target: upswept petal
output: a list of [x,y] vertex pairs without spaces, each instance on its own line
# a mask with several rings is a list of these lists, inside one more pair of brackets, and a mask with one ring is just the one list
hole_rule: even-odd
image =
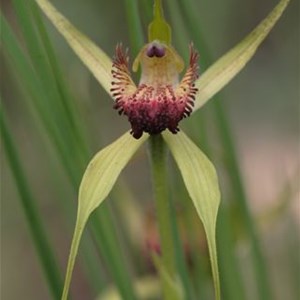
[[94,43],[76,28],[59,12],[56,9],[49,1],[45,0],[36,0],[37,3],[42,10],[49,19],[66,40],[69,45],[77,55],[91,72],[106,91],[109,94],[111,94],[110,90],[112,78],[111,73],[112,62],[110,58]]
[[195,102],[195,111],[201,107],[236,76],[243,68],[255,53],[258,47],[266,37],[281,16],[290,0],[281,0],[279,3],[261,23],[244,39],[236,46],[218,60],[196,81],[196,87],[198,91]]
[[184,117],[187,117],[192,113],[197,92],[197,88],[195,88],[195,82],[199,76],[198,71],[199,67],[198,63],[199,55],[197,51],[194,48],[193,44],[190,44],[190,54],[189,65],[184,75],[175,90],[175,95],[178,100],[176,101],[183,101],[185,102],[185,106]]
[[144,135],[139,140],[133,139],[129,133],[126,133],[117,140],[96,154],[89,164],[84,174],[79,190],[79,200],[76,224],[71,247],[67,269],[62,299],[63,300],[67,299],[68,292],[79,244],[85,225],[90,215],[105,199],[108,195],[116,181],[120,173],[140,146],[145,142],[149,135]]
[[217,176],[215,169],[211,162],[209,160],[193,142],[181,131],[174,135],[168,132],[163,132],[163,137],[169,147],[181,173],[188,192],[196,208],[196,210],[203,224],[206,233],[210,256],[215,290],[217,300],[220,300],[220,287],[218,269],[216,243],[215,237],[216,231],[216,224],[218,209],[220,201],[220,194]]

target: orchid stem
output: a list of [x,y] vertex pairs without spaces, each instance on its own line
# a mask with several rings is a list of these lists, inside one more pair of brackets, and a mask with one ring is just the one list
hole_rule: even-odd
[[[150,138],[150,150],[152,166],[154,191],[156,208],[156,215],[158,223],[158,228],[160,236],[160,247],[162,258],[163,267],[171,279],[175,279],[176,269],[176,264],[172,233],[171,210],[168,193],[166,171],[167,153],[165,145],[161,135],[152,135]],[[169,299],[170,292],[163,289],[164,299]]]

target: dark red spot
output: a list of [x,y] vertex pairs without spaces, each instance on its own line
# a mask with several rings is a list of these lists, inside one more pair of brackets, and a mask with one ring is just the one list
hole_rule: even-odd
[[165,54],[165,48],[162,46],[155,44],[150,44],[147,50],[147,56],[150,57],[159,57],[159,58],[164,56]]

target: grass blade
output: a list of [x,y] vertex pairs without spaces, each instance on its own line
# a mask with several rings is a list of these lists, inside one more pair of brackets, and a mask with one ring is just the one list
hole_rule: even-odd
[[244,288],[244,286],[240,277],[241,275],[239,268],[237,264],[235,252],[235,244],[232,227],[230,221],[229,208],[224,204],[220,206],[218,222],[217,227],[217,244],[219,251],[218,253],[220,269],[221,279],[221,288],[223,299],[233,300],[237,300],[246,299]]
[[63,15],[59,13],[51,3],[46,0],[36,0],[37,3],[49,19],[66,40],[69,45],[91,72],[95,77],[108,94],[110,94],[111,82],[111,69],[112,63],[110,58],[98,47],[89,39],[74,27]]
[[[30,95],[27,105],[33,108],[36,115],[43,126],[47,137],[49,137],[55,149],[57,156],[68,176],[75,191],[79,184],[81,173],[86,162],[87,162],[88,154],[83,157],[84,163],[79,155],[73,156],[75,154],[69,149],[74,149],[74,144],[70,143],[70,139],[65,140],[60,126],[61,120],[55,113],[51,105],[50,107],[43,105],[50,102],[54,99],[49,99],[40,81],[40,76],[36,73],[16,39],[14,34],[4,18],[2,24],[2,38],[4,46],[4,53],[9,57],[9,61],[27,91]],[[92,219],[91,226],[94,233],[105,232],[102,236],[104,240],[100,240],[98,236],[95,239],[97,246],[101,251],[105,257],[109,257],[111,260],[107,260],[108,266],[124,299],[134,299],[130,278],[127,273],[122,254],[116,238],[111,233],[114,231],[112,221],[108,218],[105,227],[101,221],[96,219],[100,216],[95,215]],[[110,211],[104,205],[101,209],[104,215],[109,215]],[[114,252],[107,247],[102,247],[103,244],[107,244],[114,245]],[[69,131],[74,129],[68,125]],[[105,239],[110,237],[109,243]],[[59,117],[64,118],[60,113]],[[50,89],[49,84],[46,89]],[[107,251],[104,254],[102,251]],[[66,126],[68,124],[63,122]]]
[[242,222],[249,237],[251,243],[253,263],[254,264],[255,276],[258,289],[258,294],[261,300],[270,300],[272,299],[270,286],[266,263],[264,259],[263,251],[262,251],[259,237],[255,222],[251,215],[250,209],[248,205],[248,200],[245,191],[244,185],[242,181],[241,173],[238,162],[233,139],[230,133],[229,123],[225,114],[223,104],[218,101],[215,105],[215,110],[217,121],[222,143],[225,151],[226,151],[224,161],[226,166],[231,172],[230,178],[235,197],[235,202],[238,208]]
[[37,252],[47,280],[48,285],[54,299],[58,299],[61,292],[62,285],[62,281],[55,256],[49,243],[46,231],[44,228],[43,222],[36,206],[37,201],[33,196],[26,179],[26,176],[20,162],[18,153],[17,153],[15,145],[4,117],[2,108],[1,107],[0,116],[0,126],[4,149],[15,180],[21,203],[34,243]]
[[187,258],[185,256],[179,234],[178,226],[176,218],[176,213],[173,202],[172,204],[171,202],[171,211],[170,215],[171,221],[174,247],[177,267],[184,291],[185,296],[184,299],[190,300],[195,299],[194,293],[192,289],[191,279],[189,275],[186,263]]
[[[32,18],[32,11],[35,11],[35,19],[39,20],[38,16],[39,16],[37,9],[34,10],[35,3],[31,0],[25,2],[16,0],[13,0],[15,10],[17,13],[18,19],[25,41],[26,45],[34,71],[39,79],[43,91],[48,91],[47,96],[48,101],[43,102],[44,110],[47,111],[52,111],[59,123],[59,127],[66,129],[58,134],[63,135],[64,144],[70,144],[74,149],[73,154],[81,158],[83,151],[87,152],[86,147],[81,147],[86,144],[82,142],[82,138],[78,133],[77,127],[74,126],[74,119],[71,115],[71,110],[66,105],[66,96],[61,92],[65,91],[62,87],[63,83],[62,79],[58,84],[58,79],[56,76],[58,72],[54,73],[55,67],[55,62],[51,53],[47,39],[46,33],[43,29],[42,22],[38,22],[38,26],[34,26]],[[43,40],[47,44],[43,44],[36,30],[38,27],[39,33],[43,34]],[[48,58],[50,53],[51,62]]]
[[140,18],[139,19],[138,5],[137,1],[133,0],[126,0],[125,2],[127,21],[129,30],[130,44],[132,49],[131,54],[132,52],[133,57],[136,57],[144,44],[144,39]]
[[84,133],[82,130],[78,112],[75,108],[74,101],[71,96],[69,91],[66,86],[62,73],[59,66],[59,63],[56,58],[55,53],[50,41],[41,17],[40,12],[34,0],[30,0],[31,5],[31,9],[39,35],[41,39],[42,45],[44,47],[49,63],[58,93],[59,97],[56,99],[59,99],[57,105],[62,105],[63,113],[65,119],[69,121],[69,126],[73,129],[75,141],[79,148],[78,152],[82,154],[83,152],[83,156],[87,156],[88,154],[87,144],[84,138]]

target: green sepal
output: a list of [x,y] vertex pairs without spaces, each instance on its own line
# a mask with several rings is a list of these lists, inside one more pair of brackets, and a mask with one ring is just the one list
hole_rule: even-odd
[[70,251],[64,286],[62,300],[67,300],[68,293],[79,245],[82,235],[84,229],[91,213],[105,200],[113,187],[120,173],[140,146],[145,142],[149,135],[144,135],[138,140],[134,139],[128,132],[111,144],[96,154],[90,162],[84,174],[80,185],[79,192],[77,218],[73,237]]
[[194,112],[200,108],[210,99],[233,79],[245,66],[253,56],[260,45],[268,35],[273,27],[277,22],[286,8],[290,0],[281,0],[273,9],[264,20],[262,20],[256,28],[251,32],[239,43],[215,62],[215,63],[206,70],[195,83],[195,85],[198,90],[195,101]]
[[86,66],[109,95],[111,95],[111,90],[110,92],[112,78],[111,73],[112,62],[108,55],[92,41],[75,27],[70,21],[66,18],[47,0],[36,0],[36,2],[44,13],[56,28],[83,63]]
[[195,207],[198,215],[202,222],[204,227],[210,256],[211,266],[215,292],[215,300],[221,300],[219,273],[218,268],[216,241],[216,225],[218,210],[221,198],[216,170],[213,165],[201,150],[181,131],[174,135],[168,132],[163,132],[163,137],[167,144],[175,160],[183,178],[186,188]]
[[155,0],[154,7],[154,14],[153,21],[149,24],[148,29],[148,36],[149,42],[156,40],[163,42],[169,45],[171,44],[171,28],[169,24],[166,21],[164,17],[163,10],[161,2],[161,0]]

